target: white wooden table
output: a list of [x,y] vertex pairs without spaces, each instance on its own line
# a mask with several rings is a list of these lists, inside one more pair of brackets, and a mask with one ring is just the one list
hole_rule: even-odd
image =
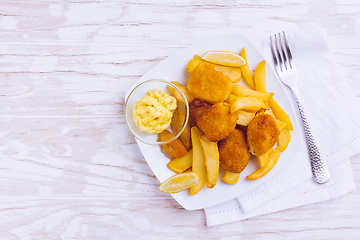
[[158,191],[158,182],[142,156],[124,121],[124,93],[137,79],[162,60],[181,49],[205,38],[225,33],[241,32],[254,42],[282,30],[290,30],[314,24],[322,26],[328,34],[330,47],[336,57],[343,74],[348,81],[359,104],[353,107],[360,109],[360,3],[352,0],[322,1],[262,1],[162,1],[158,0],[132,1],[58,1],[43,0],[27,1],[0,1],[0,220],[0,239],[156,239],[286,239],[356,239],[360,233],[360,154],[351,159],[357,190],[339,199],[297,208],[215,227],[207,227],[203,210],[189,211],[182,209],[171,196]]

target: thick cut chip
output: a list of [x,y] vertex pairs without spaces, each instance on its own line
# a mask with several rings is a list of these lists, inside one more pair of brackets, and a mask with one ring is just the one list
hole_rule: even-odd
[[194,186],[199,183],[198,177],[196,173],[192,172],[185,172],[187,173],[183,173],[177,174],[164,181],[159,187],[159,191],[167,193],[176,193],[184,190]]
[[213,188],[216,184],[218,179],[219,167],[219,154],[217,142],[213,142],[207,139],[205,135],[203,134],[201,135],[200,136],[200,141],[202,146],[204,150],[205,159],[205,163],[207,171],[207,188]]
[[267,92],[266,75],[265,66],[265,62],[264,60],[260,62],[256,68],[254,75],[254,77],[255,87],[256,91],[263,92]]
[[270,99],[269,102],[270,107],[273,112],[274,112],[275,118],[280,120],[286,123],[286,128],[292,131],[293,129],[292,122],[291,124],[290,118],[286,113],[274,99]]
[[187,87],[194,98],[197,98],[204,101],[211,103],[222,102],[226,100],[229,95],[232,88],[233,83],[229,77],[218,71],[216,71],[214,65],[205,62],[199,64],[195,69],[188,79]]
[[273,117],[267,114],[261,114],[263,115],[256,116],[249,124],[247,128],[247,141],[249,145],[251,153],[256,156],[260,156],[264,154],[277,143],[278,137],[280,133],[275,120]]
[[227,103],[231,104],[236,101],[238,97],[237,96],[233,94],[229,94],[228,98],[226,100]]
[[231,134],[234,130],[236,126],[237,116],[235,113],[230,113],[230,105],[225,102],[218,102],[220,103],[215,103],[212,107],[205,111],[203,115],[197,120],[197,126],[203,131],[207,138],[211,141],[217,142],[225,138]]
[[177,173],[181,173],[185,171],[191,167],[192,166],[193,156],[193,151],[192,149],[189,151],[182,157],[171,160],[168,164],[168,167],[172,170]]
[[242,72],[242,76],[243,76],[246,82],[247,82],[251,89],[255,89],[254,79],[252,73],[248,64],[245,48],[243,48],[240,53],[240,55],[246,62],[246,64],[245,65],[240,67]]
[[[188,89],[186,89],[188,88],[183,86],[178,82],[174,81],[170,83],[172,83],[178,87],[182,92],[185,96],[188,103],[190,102],[194,99],[192,95]],[[184,103],[185,101],[181,94],[175,89],[173,87],[169,86],[168,87],[171,91],[176,99],[179,101]]]
[[231,93],[237,96],[252,96],[257,98],[263,101],[264,103],[269,101],[273,96],[274,95],[273,93],[263,92],[256,91],[242,86],[234,83]]
[[220,160],[220,167],[224,169],[228,170],[232,172],[239,173],[243,171],[247,165],[251,156],[248,145],[246,141],[246,137],[245,133],[239,130],[235,129],[232,134],[223,140],[218,143],[219,152]]
[[[178,107],[177,128],[177,133],[181,131],[181,130],[184,126],[186,119],[186,108],[184,103],[178,102]],[[189,121],[188,121],[185,126],[184,131],[181,133],[180,138],[180,139],[188,150],[189,149],[191,148],[191,140],[190,125]]]
[[173,134],[176,135],[180,132],[183,127],[184,127],[184,131],[180,134],[180,139],[181,141],[189,151],[191,147],[190,124],[189,121],[187,122],[185,128],[184,125],[186,118],[186,113],[185,104],[181,102],[177,102],[178,107],[175,109],[170,126]]
[[260,109],[265,107],[265,104],[259,99],[255,97],[251,96],[247,96],[243,97],[237,97],[237,99],[231,103],[231,107],[230,112],[233,113],[241,109],[242,110],[255,111],[255,112],[259,110]]
[[[162,145],[162,150],[167,153],[169,153],[171,157],[175,158],[179,158],[183,156],[187,153],[187,149],[183,143],[178,139],[175,139],[169,143],[165,144]],[[175,137],[176,136],[167,130],[164,130],[164,131],[158,134],[158,139],[163,142],[166,141],[167,141]]]
[[286,129],[283,129],[280,133],[279,137],[278,138],[278,144],[280,151],[281,152],[285,151],[288,146],[289,143],[291,139],[291,134],[290,130]]
[[252,180],[256,180],[266,175],[276,164],[280,156],[280,151],[278,147],[277,147],[270,156],[270,159],[268,164],[264,168],[260,168],[251,174],[246,177],[248,179]]
[[178,108],[176,108],[173,113],[172,119],[170,125],[172,131],[175,135],[178,134],[178,120],[179,112]]
[[237,183],[240,177],[240,173],[236,173],[226,170],[222,178],[222,179],[225,183],[230,184],[232,185]]
[[238,117],[237,122],[238,125],[246,126],[251,122],[255,115],[253,112],[248,112],[241,110],[239,110],[234,113],[236,113]]
[[196,173],[198,173],[197,174],[199,178],[199,183],[196,185],[190,188],[189,193],[190,195],[194,195],[198,193],[204,187],[206,183],[207,173],[205,162],[205,158],[204,151],[199,138],[200,138],[201,131],[196,127],[192,127],[191,130],[191,134],[193,149],[193,154],[192,171]]
[[186,70],[186,72],[191,73],[195,70],[195,69],[203,60],[197,58],[193,58],[195,59],[192,59],[188,62]]
[[266,167],[270,160],[270,157],[273,151],[273,148],[270,148],[265,154],[258,156],[257,157],[258,163],[259,161],[260,168],[262,168]]
[[284,129],[286,128],[286,123],[280,120],[276,119],[275,118],[276,122],[276,123],[280,132]]

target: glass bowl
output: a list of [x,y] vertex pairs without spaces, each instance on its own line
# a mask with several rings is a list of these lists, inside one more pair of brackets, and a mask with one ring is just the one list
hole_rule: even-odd
[[[126,99],[125,104],[125,120],[128,127],[133,136],[137,139],[144,143],[152,145],[160,145],[168,143],[178,138],[182,134],[185,129],[189,119],[189,106],[186,97],[182,91],[174,84],[165,80],[151,79],[143,82],[134,87]],[[133,118],[133,108],[136,100],[145,96],[147,91],[155,89],[159,90],[163,93],[166,93],[172,96],[174,96],[169,87],[175,88],[175,93],[181,101],[177,100],[178,110],[185,114],[185,117],[183,123],[179,123],[181,127],[180,131],[177,134],[173,133],[175,137],[166,141],[158,141],[157,133],[151,134],[148,133],[139,129],[135,122]],[[172,132],[171,125],[166,129]]]

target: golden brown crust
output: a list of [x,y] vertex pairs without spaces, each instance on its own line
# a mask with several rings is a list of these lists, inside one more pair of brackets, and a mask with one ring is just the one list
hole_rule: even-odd
[[210,108],[211,108],[212,104],[207,102],[205,102],[199,99],[194,99],[189,103],[189,107],[190,119],[189,119],[191,127],[196,125],[197,120],[202,116],[204,112]]
[[220,103],[215,103],[212,107],[205,111],[201,117],[197,121],[197,125],[204,133],[209,140],[215,142],[220,141],[230,135],[234,130],[236,126],[237,116],[235,113],[230,113],[230,104],[223,102],[218,102]]
[[214,65],[207,63],[203,62],[198,65],[188,79],[187,86],[188,90],[190,91],[194,98],[197,98],[204,101],[212,103],[221,102],[225,101],[230,93],[232,89],[233,83],[229,77],[224,75],[220,72],[216,71]]
[[246,134],[238,129],[235,129],[232,134],[223,140],[218,143],[220,167],[224,169],[228,170],[232,172],[239,173],[244,170],[248,163],[251,156],[248,145],[246,139]]
[[264,115],[259,115],[254,118],[249,124],[247,128],[247,141],[249,145],[251,153],[255,155],[255,156],[259,156],[265,154],[270,148],[274,146],[280,133],[276,124],[275,119],[271,116],[267,114],[262,114]]

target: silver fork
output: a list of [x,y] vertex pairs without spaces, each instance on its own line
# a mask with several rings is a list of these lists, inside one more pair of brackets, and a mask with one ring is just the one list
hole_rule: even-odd
[[330,173],[328,168],[325,162],[322,158],[319,150],[317,146],[304,112],[297,87],[296,82],[297,84],[298,74],[295,65],[293,61],[293,57],[284,31],[282,35],[279,33],[274,35],[274,40],[270,35],[270,46],[273,58],[275,65],[275,69],[281,81],[286,85],[290,87],[293,93],[298,106],[299,112],[301,117],[305,132],[310,156],[311,163],[311,167],[314,180],[318,183],[325,183],[329,181],[330,177]]

